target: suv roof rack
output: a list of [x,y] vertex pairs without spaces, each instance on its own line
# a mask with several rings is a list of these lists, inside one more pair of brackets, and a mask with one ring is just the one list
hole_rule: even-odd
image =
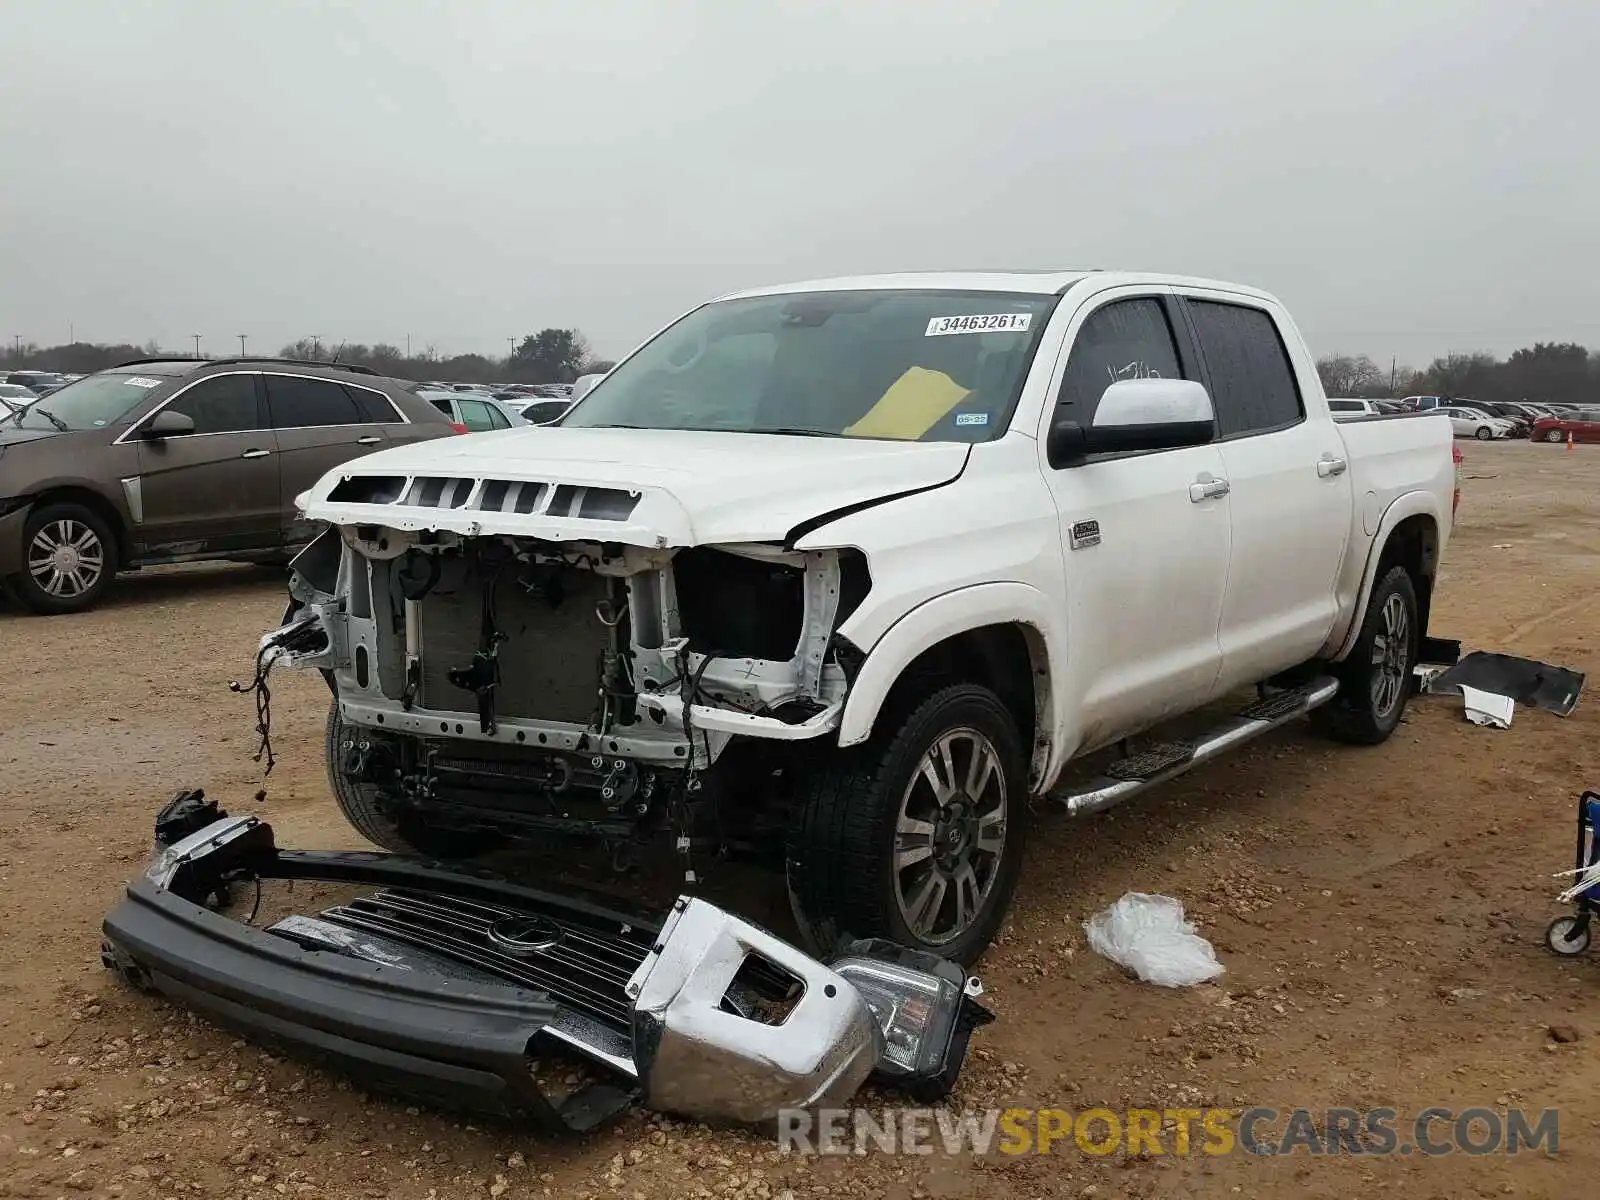
[[253,356],[213,358],[196,358],[192,356],[164,355],[160,356],[134,359],[117,364],[118,368],[124,366],[173,362],[189,362],[201,365],[230,365],[248,363],[278,363],[349,371],[353,373],[376,376],[380,373],[371,367],[352,363],[341,363],[322,360],[308,360],[270,356]]

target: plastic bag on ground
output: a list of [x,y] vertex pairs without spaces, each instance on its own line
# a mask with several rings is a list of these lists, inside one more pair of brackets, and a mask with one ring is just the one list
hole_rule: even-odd
[[1084,924],[1091,949],[1135,973],[1141,981],[1168,987],[1193,986],[1210,980],[1224,972],[1209,942],[1195,932],[1195,926],[1184,917],[1182,903],[1168,896],[1130,892]]

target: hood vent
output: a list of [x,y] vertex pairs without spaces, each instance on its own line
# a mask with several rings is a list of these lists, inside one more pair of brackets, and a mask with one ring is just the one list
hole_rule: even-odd
[[640,499],[638,493],[612,488],[527,481],[421,476],[356,476],[344,477],[327,495],[331,503],[378,506],[401,505],[407,507],[509,513],[600,521],[624,521],[632,514]]

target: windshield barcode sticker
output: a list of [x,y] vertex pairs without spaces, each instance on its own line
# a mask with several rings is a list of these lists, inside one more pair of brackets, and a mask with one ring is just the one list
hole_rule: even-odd
[[998,332],[1024,332],[1029,329],[1031,313],[1005,313],[943,317],[936,317],[929,320],[925,332],[926,337],[971,333]]
[[158,378],[142,377],[129,377],[123,381],[128,385],[146,389],[154,388],[160,386],[163,381]]

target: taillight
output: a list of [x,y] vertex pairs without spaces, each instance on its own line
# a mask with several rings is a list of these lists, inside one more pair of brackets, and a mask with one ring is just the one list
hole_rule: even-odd
[[1455,484],[1453,493],[1452,514],[1453,519],[1458,508],[1461,494],[1461,473],[1464,456],[1459,446],[1452,445],[1452,455],[1454,467]]
[[463,424],[455,422],[451,422],[451,427],[456,433],[465,434],[469,432],[468,428]]

